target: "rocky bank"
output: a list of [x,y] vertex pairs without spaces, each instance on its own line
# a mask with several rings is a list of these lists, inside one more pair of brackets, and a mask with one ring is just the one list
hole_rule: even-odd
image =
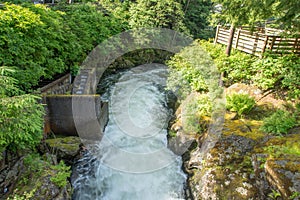
[[[188,175],[187,188],[187,199],[216,200],[253,199],[292,199],[296,200],[300,198],[300,129],[297,127],[291,130],[289,134],[283,137],[272,136],[264,133],[259,129],[262,123],[261,118],[273,109],[283,106],[284,102],[276,99],[271,95],[264,95],[264,93],[256,88],[241,84],[236,84],[225,91],[228,93],[247,93],[255,98],[257,104],[250,114],[251,117],[240,119],[236,118],[234,113],[226,113],[222,134],[217,143],[210,149],[206,155],[202,156],[202,144],[207,137],[207,133],[187,135],[182,132],[182,121],[179,108],[176,113],[177,118],[171,129],[177,133],[168,141],[173,148],[175,142],[183,144],[192,144],[186,141],[193,141],[192,145],[187,152],[183,154],[184,163],[183,168]],[[207,124],[207,121],[198,122]]]

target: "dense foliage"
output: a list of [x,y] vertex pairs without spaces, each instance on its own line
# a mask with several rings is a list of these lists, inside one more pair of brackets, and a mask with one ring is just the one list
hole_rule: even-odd
[[287,134],[290,129],[294,127],[297,123],[295,116],[291,115],[288,111],[280,110],[275,111],[270,117],[265,118],[263,122],[263,127],[262,125],[261,130],[267,133],[272,133],[270,134],[278,135]]
[[[267,54],[261,59],[242,52],[237,50],[233,50],[231,56],[226,56],[224,46],[217,44],[215,45],[208,41],[200,40],[196,40],[192,46],[186,48],[190,50],[189,55],[183,56],[183,52],[178,53],[167,62],[170,67],[170,72],[169,85],[173,87],[177,84],[183,89],[187,85],[194,91],[207,91],[207,86],[202,76],[203,72],[186,60],[187,56],[195,58],[194,53],[192,50],[196,44],[197,45],[208,52],[220,72],[225,72],[226,76],[224,80],[225,85],[228,86],[238,82],[255,85],[264,90],[273,90],[278,92],[278,94],[283,93],[287,93],[287,98],[296,99],[300,97],[300,60],[298,56],[293,54],[282,56]],[[187,89],[180,91],[180,93],[184,93]]]
[[233,93],[235,94],[227,95],[226,98],[227,102],[226,103],[226,107],[229,111],[234,112],[235,112],[240,116],[241,116],[250,112],[255,105],[256,103],[254,99],[247,94],[241,94]]
[[157,27],[170,28],[177,31],[182,31],[190,34],[195,38],[200,38],[205,39],[213,37],[214,32],[213,28],[209,26],[209,19],[210,13],[213,8],[210,0],[182,0],[142,1],[125,0],[123,1],[113,0],[101,0],[101,4],[110,12],[121,21],[123,26],[132,28],[151,27]]
[[[198,65],[207,66],[208,69],[214,64],[205,65],[203,60],[210,60],[204,56],[200,59],[202,54],[200,49],[207,51],[216,66],[220,72],[225,72],[226,76],[223,80],[225,86],[229,86],[235,83],[244,83],[257,86],[264,91],[273,92],[283,98],[298,101],[300,96],[300,60],[297,55],[291,54],[283,56],[271,54],[265,54],[263,58],[255,57],[237,50],[233,50],[232,54],[228,57],[225,53],[225,47],[217,44],[215,45],[209,41],[197,40],[191,45],[187,47],[182,51],[174,55],[167,63],[170,67],[170,74],[168,78],[168,87],[174,91],[178,92],[178,96],[182,98],[188,97],[188,94],[195,92],[205,93],[211,90],[205,71]],[[291,112],[279,110],[269,117],[265,119],[261,130],[276,135],[286,134],[292,128],[296,126],[299,119],[299,112],[294,111],[294,115],[290,114]],[[229,111],[236,112],[240,116],[248,114],[255,105],[255,100],[247,95],[239,94],[233,94],[226,97],[227,101],[226,107]],[[201,125],[196,113],[198,112],[197,103],[193,102],[190,107],[187,103],[186,105],[191,108],[188,112],[192,115],[185,116],[185,126],[192,127],[189,131],[199,130]],[[191,62],[190,57],[198,62]],[[216,76],[214,82],[216,82],[218,77]],[[300,110],[298,103],[297,109]]]
[[187,133],[201,133],[205,131],[206,129],[207,117],[211,116],[212,108],[212,103],[208,95],[206,94],[202,94],[192,93],[192,94],[188,96],[188,97],[182,104],[182,124],[183,130]]
[[102,12],[97,6],[91,4],[73,5],[59,5],[54,8],[50,8],[43,5],[24,4],[18,5],[10,4],[6,4],[1,8],[0,17],[0,94],[0,150],[4,149],[17,150],[27,148],[32,148],[39,143],[42,137],[43,118],[44,110],[40,97],[30,94],[26,94],[43,78],[51,78],[54,74],[70,71],[75,73],[81,63],[89,52],[99,43],[108,37],[120,32],[123,28],[118,26],[118,22],[113,16],[105,15]]
[[42,137],[43,117],[44,110],[43,105],[39,103],[40,99],[38,96],[27,94],[22,94],[22,91],[18,89],[17,85],[17,80],[9,76],[9,73],[13,73],[13,70],[2,67],[0,67],[0,85],[4,87],[0,87],[0,152],[7,148],[14,151],[21,149],[34,147],[35,145],[39,143]]
[[178,1],[182,4],[182,6],[184,13],[184,23],[187,28],[194,38],[206,39],[214,37],[214,32],[213,28],[209,26],[209,20],[211,12],[213,8],[213,4],[212,4],[211,0],[182,0]]
[[14,76],[18,81],[23,90],[27,90],[38,83],[41,78],[50,78],[54,75],[69,70],[77,69],[87,54],[94,46],[108,37],[121,31],[114,18],[105,16],[94,6],[90,4],[65,6],[58,7],[56,11],[45,6],[29,4],[15,5],[5,5],[0,12],[0,66],[13,66],[18,69]]
[[252,26],[258,23],[264,24],[268,20],[275,19],[277,27],[279,26],[290,30],[294,30],[294,32],[298,32],[300,29],[300,19],[299,12],[300,2],[291,0],[246,0],[242,1],[238,0],[212,0],[218,8],[213,17],[215,24],[224,23],[228,23],[236,25],[250,25]]
[[202,72],[194,66],[183,56],[183,52],[174,55],[167,63],[169,67],[168,88],[172,90],[177,92],[178,97],[184,99],[187,95],[193,91],[202,92],[207,92],[208,88],[202,75]]
[[137,0],[135,5],[131,6],[129,11],[130,15],[129,24],[131,28],[157,27],[166,28],[172,29],[178,31],[186,31],[186,27],[184,25],[183,20],[184,14],[182,10],[181,4],[173,0],[162,0],[158,1],[150,0]]
[[279,92],[287,92],[287,98],[296,99],[300,97],[300,60],[298,56],[294,54],[289,54],[284,56],[269,54],[265,54],[263,58],[254,57],[248,54],[243,53],[238,50],[233,49],[231,56],[227,57],[225,53],[225,47],[219,44],[215,45],[210,42],[206,41],[199,41],[199,43],[205,50],[209,52],[214,61],[218,68],[222,72],[226,72],[227,76],[224,81],[227,86],[237,82],[241,82],[249,84],[253,84],[264,90],[273,90]]

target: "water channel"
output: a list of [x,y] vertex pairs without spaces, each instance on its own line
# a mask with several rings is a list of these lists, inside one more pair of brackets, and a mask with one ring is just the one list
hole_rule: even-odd
[[[184,199],[184,185],[186,180],[186,176],[181,169],[182,163],[181,157],[174,154],[167,147],[167,127],[173,111],[168,105],[168,93],[165,89],[167,74],[167,67],[157,64],[148,64],[131,69],[108,78],[102,83],[109,86],[101,98],[109,101],[109,121],[105,129],[104,136],[97,146],[98,152],[92,155],[88,152],[75,164],[74,169],[76,176],[73,180],[74,192],[73,199],[81,200],[161,200]],[[110,81],[117,78],[118,77],[117,81]]]

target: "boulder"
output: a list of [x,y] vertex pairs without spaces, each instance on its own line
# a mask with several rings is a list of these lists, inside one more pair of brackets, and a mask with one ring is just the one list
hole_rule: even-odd
[[284,199],[288,199],[299,200],[300,198],[300,158],[296,159],[297,157],[292,156],[294,157],[284,156],[286,157],[282,157],[274,159],[268,159],[265,164],[266,177],[270,185],[278,191],[280,191],[281,195]]
[[46,139],[45,142],[49,149],[52,154],[56,154],[59,161],[61,159],[65,161],[65,163],[70,165],[74,163],[73,162],[74,158],[78,155],[80,149],[81,139],[78,137],[74,136],[71,136],[67,137],[61,137],[50,139]]
[[[255,183],[255,179],[254,179],[250,155],[248,154],[254,149],[255,141],[249,138],[237,135],[230,135],[228,136],[222,136],[213,148],[209,151],[207,155],[200,160],[196,157],[201,153],[201,148],[198,148],[198,152],[192,155],[189,165],[189,170],[193,172],[188,184],[195,199],[259,199],[259,191]],[[194,162],[198,160],[198,164]]]
[[270,105],[273,107],[278,108],[282,108],[285,103],[286,102],[277,98],[276,98],[274,94],[270,92],[265,92],[261,90],[257,87],[252,85],[248,85],[241,83],[236,83],[232,85],[225,90],[226,95],[229,95],[233,93],[238,93],[247,94],[255,99],[258,104],[261,105]]
[[[48,200],[66,200],[71,199],[71,185],[69,181],[63,178],[65,177],[60,173],[64,173],[60,167],[54,167],[53,163],[57,163],[56,156],[48,154],[45,159],[51,159],[51,163],[43,160],[38,157],[33,157],[29,158],[22,157],[7,174],[5,182],[8,183],[14,180],[13,185],[8,186],[9,190],[6,195],[7,197],[9,194],[9,199],[25,199]],[[60,182],[65,181],[66,184],[64,186],[60,185],[53,180],[54,177],[60,180],[56,182]]]
[[230,86],[231,87],[226,88],[225,93],[226,91],[226,95],[229,95],[235,93],[244,94],[248,94],[248,95],[253,97],[254,99],[258,101],[259,100],[263,97],[263,91],[254,86],[247,85],[242,83],[236,83]]

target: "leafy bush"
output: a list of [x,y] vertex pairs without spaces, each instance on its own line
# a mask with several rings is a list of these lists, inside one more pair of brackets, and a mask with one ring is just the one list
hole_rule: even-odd
[[225,46],[218,44],[213,44],[212,40],[207,40],[209,41],[203,40],[196,40],[199,45],[209,54],[214,61],[215,65],[217,66],[220,71],[224,71],[223,67],[225,67],[229,62],[228,57],[225,53]]
[[182,106],[182,122],[183,130],[188,133],[200,133],[204,131],[205,129],[206,123],[205,116],[210,116],[212,111],[212,105],[211,101],[207,95],[203,94],[192,93],[183,103]]
[[143,28],[145,27],[150,28],[157,27],[173,29],[173,30],[186,32],[187,30],[183,22],[184,14],[182,10],[181,4],[174,0],[162,0],[158,1],[140,0],[136,0],[136,4],[132,4],[129,11],[130,15],[129,24],[131,28]]
[[117,19],[117,26],[123,30],[125,30],[129,29],[129,23],[130,15],[129,11],[132,4],[133,5],[135,3],[130,0],[125,0],[121,1],[117,0],[101,0],[101,4],[112,16],[112,17]]
[[210,92],[211,98],[213,100],[218,96],[222,95],[222,90],[219,86],[219,82],[220,74],[211,57],[200,44],[201,44],[201,40],[195,40],[192,44],[184,48],[183,50],[176,54],[169,60],[165,63],[169,66],[169,75],[167,83],[168,88],[176,92],[180,98],[184,99],[187,95],[193,91],[200,92]]
[[288,98],[296,99],[300,97],[300,60],[299,56],[292,54],[282,56],[278,55],[270,54],[266,53],[262,59],[247,54],[235,49],[232,50],[231,54],[228,58],[225,53],[225,46],[218,44],[214,45],[211,41],[199,41],[199,43],[210,55],[214,61],[215,64],[221,72],[226,72],[227,76],[224,80],[226,85],[230,85],[237,82],[241,82],[249,84],[253,84],[264,90],[275,89],[288,91]]
[[281,110],[277,110],[276,112],[271,115],[271,116],[266,118],[263,120],[263,124],[261,128],[261,130],[267,133],[272,133],[270,134],[278,135],[287,134],[289,130],[295,126],[297,122],[294,116],[289,113],[289,112]]
[[36,84],[41,76],[45,75],[45,69],[41,67],[41,63],[45,63],[48,56],[51,51],[48,51],[43,38],[47,31],[45,24],[41,20],[39,15],[35,13],[28,8],[17,5],[5,5],[0,12],[0,31],[1,35],[0,50],[0,66],[17,66],[20,70],[15,74],[15,78],[19,80],[26,88]]
[[21,92],[17,86],[16,86],[18,82],[17,80],[11,77],[11,75],[16,71],[12,68],[8,67],[1,66],[3,67],[0,67],[0,97],[11,96],[17,95],[21,93]]
[[278,84],[281,78],[281,74],[283,74],[283,63],[277,61],[281,59],[279,59],[269,56],[262,59],[258,59],[252,64],[254,72],[257,74],[253,73],[253,80],[255,84],[256,85],[264,90],[271,89],[269,88],[274,88],[276,84]]
[[181,53],[179,53],[175,55],[166,63],[169,67],[168,88],[172,90],[177,92],[178,96],[184,99],[187,95],[193,91],[197,91],[199,92],[208,90],[208,88],[202,76],[202,72],[186,60],[183,57]]
[[184,23],[185,25],[193,36],[195,38],[199,38],[204,39],[213,38],[215,33],[214,29],[209,27],[209,16],[213,8],[213,3],[209,0],[195,0],[193,1],[182,0],[178,1],[182,4],[182,8],[183,8],[185,12],[184,17]]
[[226,85],[230,85],[237,82],[242,82],[248,84],[252,83],[252,75],[256,73],[255,72],[254,73],[251,65],[256,58],[248,54],[241,52],[237,50],[233,50],[231,55],[228,59],[228,64],[224,65],[220,67],[220,71],[224,71],[227,73],[227,77],[225,77],[225,79]]
[[110,36],[121,31],[115,18],[105,16],[92,4],[60,6],[49,8],[43,5],[24,4],[20,5],[7,4],[1,9],[0,16],[0,66],[6,66],[15,67],[18,69],[14,76],[19,82],[21,88],[27,91],[33,86],[37,85],[41,78],[50,78],[55,74],[64,72],[80,65],[88,53],[92,50],[94,46]]
[[255,100],[247,94],[239,94],[236,93],[226,96],[226,100],[227,100],[226,104],[226,108],[230,111],[235,112],[237,112],[238,115],[241,116],[250,112],[255,105]]
[[3,149],[8,148],[15,151],[19,149],[29,148],[33,147],[40,142],[42,135],[44,108],[38,101],[40,101],[40,97],[34,95],[28,94],[20,94],[23,92],[16,86],[18,82],[13,78],[8,75],[14,71],[4,67],[0,67],[0,86],[0,151],[5,150]]
[[32,148],[41,141],[42,135],[43,119],[44,109],[42,105],[38,103],[41,98],[33,95],[26,94],[26,95],[17,96],[11,97],[4,97],[0,99],[0,147],[2,150],[7,147],[13,150],[28,148]]
[[59,164],[51,166],[52,169],[57,171],[57,173],[49,179],[54,183],[54,184],[61,188],[65,187],[67,184],[67,180],[70,176],[71,175],[70,166],[66,166],[64,162],[61,160]]
[[294,54],[289,54],[291,55],[286,55],[279,58],[282,60],[284,68],[285,69],[281,71],[281,73],[283,76],[283,78],[281,82],[283,88],[287,88],[288,90],[289,96],[290,98],[299,99],[300,97],[300,59],[298,55]]

